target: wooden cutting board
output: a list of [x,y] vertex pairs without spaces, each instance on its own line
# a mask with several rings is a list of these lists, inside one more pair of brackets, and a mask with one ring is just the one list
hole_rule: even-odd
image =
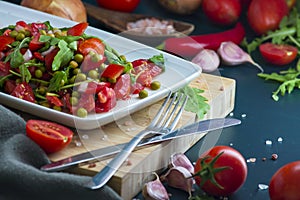
[[[159,173],[167,167],[170,156],[175,153],[181,152],[185,152],[200,139],[206,134],[190,136],[180,138],[135,151],[123,165],[108,184],[126,200],[132,199],[142,188],[144,184],[154,178],[153,172]],[[128,141],[141,130],[147,126],[155,114],[162,101],[157,103],[120,120],[106,125],[95,130],[82,131],[77,130],[78,134],[76,134],[72,143],[65,149],[49,156],[52,161],[56,161],[66,157],[102,147],[114,145]],[[234,108],[235,90],[235,80],[218,76],[206,74],[203,73],[189,85],[193,87],[199,88],[205,91],[202,95],[207,98],[210,105],[210,111],[206,114],[205,118],[211,118],[224,117],[230,113]],[[109,159],[103,161],[86,164],[67,170],[72,173],[88,175],[92,176],[103,168],[109,161]],[[195,115],[191,113],[185,112],[179,126],[185,125],[195,120]]]

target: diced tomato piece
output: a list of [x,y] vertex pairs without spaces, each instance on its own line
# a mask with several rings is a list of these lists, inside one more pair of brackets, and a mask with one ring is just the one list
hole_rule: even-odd
[[35,99],[33,91],[30,85],[26,82],[22,82],[22,83],[17,84],[15,88],[12,92],[11,95],[21,99],[23,99],[27,101],[35,103]]
[[142,65],[147,65],[148,64],[148,60],[146,59],[137,59],[139,60],[134,60],[132,63],[133,68],[135,68]]
[[36,51],[44,46],[44,43],[39,41],[40,36],[39,32],[38,34],[34,35],[33,38],[29,43],[29,48],[32,52]]
[[2,35],[5,36],[10,36],[10,34],[12,30],[10,29],[6,29]]
[[46,98],[50,104],[53,104],[55,106],[59,106],[59,107],[63,106],[63,104],[61,100],[56,96],[54,96],[46,95]]
[[85,31],[88,26],[88,23],[84,22],[80,23],[79,23],[70,28],[67,32],[68,35],[75,36],[81,36]]
[[5,62],[0,61],[0,76],[5,76],[11,73],[9,71],[10,69],[10,63],[9,62],[3,63]]
[[11,80],[9,79],[5,81],[5,85],[4,90],[6,93],[11,94],[15,88],[16,87],[16,83],[15,80]]
[[128,74],[122,74],[114,86],[114,89],[116,96],[117,99],[122,99],[124,100],[130,98],[131,84],[130,75]]
[[101,77],[105,78],[114,79],[116,80],[124,71],[124,66],[116,64],[109,64],[103,72],[102,71]]
[[44,61],[45,59],[43,55],[41,53],[37,52],[33,52],[33,57],[39,60],[40,61]]
[[100,91],[97,96],[98,98],[96,99],[95,106],[95,112],[98,113],[107,112],[116,106],[117,101],[115,92],[114,91],[112,88],[104,87],[103,90]]
[[0,37],[0,51],[8,50],[7,49],[9,44],[13,43],[15,40],[15,39],[9,36],[5,36],[3,35],[1,36]]

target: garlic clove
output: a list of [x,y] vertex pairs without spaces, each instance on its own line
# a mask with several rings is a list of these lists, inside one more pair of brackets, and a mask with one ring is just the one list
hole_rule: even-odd
[[183,190],[189,193],[190,197],[193,187],[193,183],[194,185],[195,181],[192,177],[192,174],[185,168],[181,166],[178,166],[170,168],[166,174],[161,176],[161,181],[166,181],[170,187],[172,187]]
[[172,155],[170,159],[170,166],[173,167],[180,166],[186,168],[192,175],[194,172],[194,167],[193,165],[186,155],[182,153],[176,153]]
[[145,199],[148,200],[169,200],[169,195],[166,190],[162,183],[161,182],[157,174],[155,172],[154,174],[156,175],[156,179],[145,184],[143,188],[142,193]]
[[207,49],[203,49],[193,58],[191,62],[195,63],[196,64],[200,67],[202,68],[203,72],[211,72],[216,71],[220,64],[220,59],[217,53],[213,50]]

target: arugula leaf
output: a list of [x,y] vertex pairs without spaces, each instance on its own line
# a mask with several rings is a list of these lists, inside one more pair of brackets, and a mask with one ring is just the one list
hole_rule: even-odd
[[68,47],[68,43],[63,40],[60,40],[58,44],[59,49],[60,49],[54,58],[52,65],[52,70],[55,71],[59,70],[61,66],[64,66],[70,62],[70,61],[73,57],[74,52]]
[[180,95],[180,93],[182,93],[189,96],[187,103],[185,107],[185,110],[196,114],[198,118],[199,119],[203,119],[206,113],[207,113],[210,108],[209,104],[207,103],[207,99],[200,94],[204,92],[204,91],[200,89],[191,87],[189,86],[185,86],[178,91]]
[[66,71],[58,71],[56,72],[55,72],[53,77],[51,78],[49,87],[48,88],[48,92],[55,91],[59,91],[61,87],[61,83],[63,82],[67,82],[68,74]]
[[10,61],[10,66],[13,68],[17,68],[24,63],[25,60],[24,60],[23,56],[20,51],[21,48],[27,47],[29,42],[30,42],[31,38],[27,37],[28,38],[25,38],[19,43],[17,47],[15,47],[14,51],[6,57],[5,61],[6,63],[9,59]]
[[154,55],[153,57],[149,58],[150,61],[161,67],[164,72],[165,70],[165,60],[163,54],[159,54],[161,55]]
[[291,68],[286,71],[281,71],[280,73],[276,73],[266,74],[262,73],[258,74],[258,76],[265,79],[266,80],[271,80],[276,81],[281,83],[277,89],[277,90],[273,92],[272,98],[276,101],[280,100],[279,99],[279,95],[280,93],[283,97],[286,93],[290,93],[296,88],[300,88],[300,79],[297,77],[300,75],[300,71],[299,71],[296,69]]
[[23,83],[25,80],[27,83],[31,80],[31,76],[32,77],[30,72],[27,67],[23,64],[19,66],[20,72],[22,79]]

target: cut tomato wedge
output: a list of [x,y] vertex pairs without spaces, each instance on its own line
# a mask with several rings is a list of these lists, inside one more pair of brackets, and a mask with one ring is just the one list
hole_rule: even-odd
[[26,124],[26,132],[28,137],[36,143],[47,153],[53,153],[59,151],[67,146],[72,140],[74,133],[68,128],[59,124],[52,122],[41,120],[29,120]]

